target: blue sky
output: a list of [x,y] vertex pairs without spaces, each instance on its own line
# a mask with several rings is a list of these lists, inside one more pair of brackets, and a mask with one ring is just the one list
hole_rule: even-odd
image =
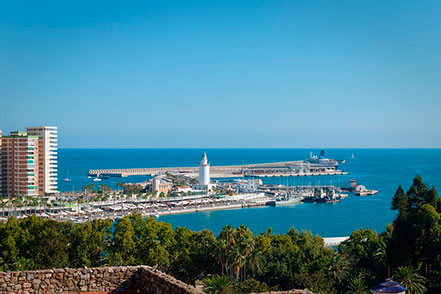
[[4,132],[30,125],[59,125],[60,147],[291,147],[318,148],[345,147],[441,147],[441,1],[165,1],[79,1],[3,1],[0,6],[0,127]]

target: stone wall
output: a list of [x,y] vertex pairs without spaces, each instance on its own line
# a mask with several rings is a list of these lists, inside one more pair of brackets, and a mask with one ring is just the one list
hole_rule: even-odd
[[201,294],[195,288],[157,270],[146,266],[129,266],[127,267],[112,267],[69,269],[59,269],[35,271],[13,272],[0,272],[0,293],[22,293],[24,294],[37,293],[126,293],[163,294],[167,293],[186,294]]
[[310,290],[306,290],[292,289],[294,290],[282,291],[274,291],[262,293],[253,293],[256,294],[313,294],[315,293],[308,291]]

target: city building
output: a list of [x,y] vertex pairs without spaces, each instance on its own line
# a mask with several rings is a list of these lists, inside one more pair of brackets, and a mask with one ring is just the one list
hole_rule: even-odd
[[9,136],[0,136],[0,144],[1,148],[0,157],[0,194],[4,197],[43,196],[57,193],[57,127],[26,127],[27,131],[12,131]]
[[258,179],[250,179],[248,180],[239,180],[237,185],[237,189],[239,193],[254,193],[258,191],[259,185],[262,185],[262,180]]
[[170,182],[160,177],[156,177],[152,179],[152,183],[151,188],[153,193],[156,192],[156,196],[158,196],[162,193],[166,194],[173,189],[173,184]]
[[2,176],[1,181],[1,197],[36,196],[40,194],[39,179],[39,142],[38,137],[29,135],[25,132],[15,131],[8,136],[1,137],[2,144],[1,161],[1,172]]
[[192,192],[192,188],[188,186],[176,186],[176,192],[181,193],[185,193]]
[[37,136],[39,140],[39,163],[38,161],[39,169],[39,186],[41,190],[41,195],[48,195],[57,193],[58,165],[57,157],[58,141],[58,128],[53,126],[41,126],[39,127],[26,127],[27,133],[32,136]]
[[216,185],[211,183],[210,182],[210,165],[209,165],[207,157],[206,152],[204,152],[202,158],[202,159],[199,165],[199,169],[198,184],[192,186],[193,190],[200,191],[212,191],[213,189]]

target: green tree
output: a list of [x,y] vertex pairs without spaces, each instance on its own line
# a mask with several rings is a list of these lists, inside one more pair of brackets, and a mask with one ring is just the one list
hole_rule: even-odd
[[425,277],[421,276],[415,269],[410,266],[401,266],[396,269],[393,276],[393,279],[398,282],[407,289],[406,293],[411,294],[424,294],[427,290],[425,286],[426,282]]
[[130,221],[129,216],[126,216],[121,219],[118,222],[115,226],[114,236],[112,242],[110,250],[110,256],[109,261],[111,265],[131,265],[135,264],[135,255],[136,247],[135,238],[135,234],[132,223]]
[[233,283],[228,276],[222,275],[223,276],[215,275],[212,277],[208,277],[203,280],[204,289],[204,293],[211,294],[230,294],[234,293],[234,290]]
[[350,290],[346,293],[351,294],[370,294],[371,292],[369,291],[364,278],[360,277],[359,277],[350,281],[349,286]]
[[217,248],[218,254],[218,259],[228,276],[237,280],[241,277],[245,277],[246,273],[244,270],[241,275],[241,269],[245,270],[244,266],[246,263],[248,257],[254,248],[254,239],[251,231],[245,226],[242,225],[237,229],[227,226],[220,231],[218,238],[218,244]]
[[269,291],[270,289],[266,283],[262,282],[259,281],[253,278],[250,278],[240,283],[238,287],[241,294],[242,293],[261,293]]

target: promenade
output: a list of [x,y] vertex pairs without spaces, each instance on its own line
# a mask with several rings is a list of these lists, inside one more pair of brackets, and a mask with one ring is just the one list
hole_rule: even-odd
[[213,197],[202,195],[198,195],[175,198],[169,197],[158,199],[152,199],[150,196],[145,199],[130,198],[128,199],[111,199],[104,201],[98,201],[82,203],[76,203],[76,205],[48,207],[47,206],[3,208],[1,212],[1,220],[6,222],[8,217],[13,216],[20,218],[25,218],[31,215],[61,221],[83,222],[93,219],[111,219],[115,220],[136,212],[146,217],[165,215],[229,209],[234,209],[267,205],[271,199],[266,197],[264,193],[251,193],[247,194],[239,194],[235,196],[217,197]]

